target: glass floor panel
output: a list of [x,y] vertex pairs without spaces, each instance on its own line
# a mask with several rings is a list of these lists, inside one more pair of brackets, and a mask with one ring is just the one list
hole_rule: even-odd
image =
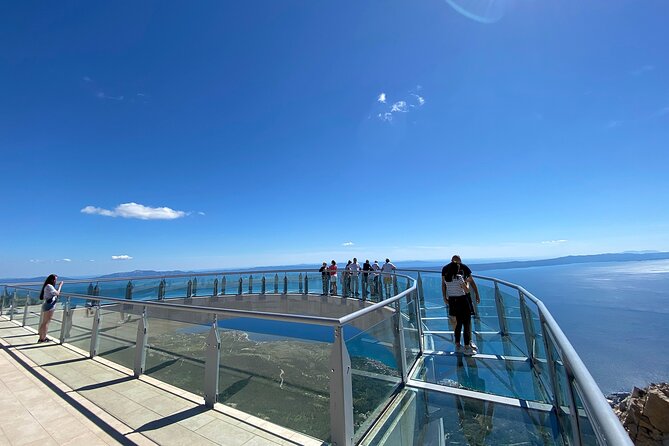
[[[492,334],[484,333],[484,334],[473,332],[474,342],[477,346],[480,354],[495,355],[517,357],[525,357],[525,354],[518,346],[525,342],[523,335],[512,335],[504,337],[497,333]],[[454,343],[453,332],[449,333],[424,333],[425,344],[425,349],[429,350],[449,352],[454,352]]]
[[[424,331],[452,331],[453,329],[447,316],[446,316],[443,311],[439,314],[429,315],[422,318],[424,329]],[[474,328],[479,331],[491,331],[495,332],[499,331],[497,318],[490,318],[482,317],[472,321]]]
[[472,357],[465,356],[461,353],[433,354],[426,353],[421,365],[414,374],[413,379],[440,385],[465,389],[507,397],[549,403],[540,383],[532,369],[529,361],[507,360],[494,358]]
[[563,445],[554,413],[510,406],[492,402],[427,390],[411,388],[405,388],[399,395],[388,417],[373,430],[361,444],[367,446],[394,446],[489,445]]

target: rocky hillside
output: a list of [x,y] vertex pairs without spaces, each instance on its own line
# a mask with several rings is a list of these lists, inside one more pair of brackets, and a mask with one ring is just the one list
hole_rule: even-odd
[[614,395],[611,402],[614,410],[636,446],[669,446],[669,383],[651,384],[645,389],[634,388],[630,394],[622,399],[620,394]]

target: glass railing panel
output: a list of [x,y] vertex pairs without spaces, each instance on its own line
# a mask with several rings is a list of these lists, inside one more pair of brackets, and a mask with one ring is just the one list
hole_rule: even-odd
[[165,289],[165,299],[176,298],[185,298],[187,294],[188,285],[189,277],[164,277]]
[[391,414],[384,423],[376,428],[361,445],[368,446],[412,446],[435,445],[563,445],[554,413],[493,403],[494,402],[431,391],[406,388],[393,406]]
[[[219,321],[222,348],[221,352],[219,382],[219,402],[273,423],[322,439],[328,438],[330,430],[329,417],[329,389],[330,369],[329,364],[334,334],[333,327],[246,318],[230,318]],[[244,330],[229,328],[244,326]]]
[[353,393],[353,410],[356,442],[375,420],[388,402],[390,397],[401,383],[401,359],[404,354],[400,349],[399,338],[397,334],[398,315],[392,303],[355,321],[355,326],[348,325],[344,327],[344,336],[351,361]]
[[154,301],[158,299],[158,293],[161,286],[161,279],[137,279],[132,281],[133,288],[132,289],[132,300],[139,301],[149,300]]
[[72,310],[72,326],[70,330],[69,336],[66,337],[65,342],[69,343],[77,347],[86,352],[90,352],[90,346],[92,329],[95,313],[95,309],[92,307],[78,306]]
[[126,297],[126,291],[128,286],[129,280],[115,280],[111,281],[98,282],[97,284],[99,291],[99,296],[102,296],[122,299]]
[[417,294],[411,293],[405,298],[399,299],[399,305],[402,318],[402,324],[404,333],[405,353],[406,357],[407,369],[411,368],[420,355],[420,335],[418,329],[418,324],[416,311],[417,299]]
[[132,369],[134,365],[134,355],[137,336],[137,330],[138,320],[141,316],[142,306],[128,303],[120,304],[102,300],[100,311],[100,324],[98,330],[98,355],[104,358],[126,367]]
[[[63,320],[64,312],[64,301],[60,296],[54,308],[53,315],[47,329],[47,334],[54,338],[59,339]],[[15,319],[22,318],[22,315],[15,315]]]
[[[41,314],[43,302],[39,300],[38,296],[39,292],[37,292],[34,297],[31,296],[28,306],[28,311],[26,317],[26,326],[30,327],[36,330],[38,330],[41,318]],[[17,317],[21,317],[23,316],[14,315]]]
[[[478,280],[476,282],[481,302],[475,306],[476,310],[476,317],[473,318],[473,326],[475,331],[499,331],[499,320],[497,314],[497,310],[495,302],[495,294],[494,287],[490,282]],[[475,293],[471,290],[471,294],[474,304],[475,302]]]
[[204,394],[203,388],[206,340],[211,326],[211,319],[210,315],[181,312],[172,310],[165,311],[158,308],[149,308],[147,311],[148,337],[145,367],[145,374],[187,391],[200,395]]
[[534,337],[532,341],[533,348],[533,352],[535,359],[535,372],[538,375],[539,379],[547,394],[552,395],[553,391],[551,381],[550,371],[545,349],[545,343],[543,333],[542,325],[536,304],[535,304],[527,299],[525,301],[527,305],[528,311],[531,321],[531,328]]
[[433,355],[426,352],[424,356],[423,367],[416,371],[414,379],[450,387],[463,388],[480,392],[533,401],[548,402],[547,396],[538,381],[528,360],[505,360],[501,361],[496,358],[489,358],[478,356],[471,357],[458,354]]
[[569,403],[569,386],[566,371],[555,343],[550,333],[547,333],[547,343],[552,359],[552,368],[554,372],[557,387],[554,392],[558,408],[558,415],[564,437],[568,441],[572,438],[574,426],[572,426]]
[[575,403],[578,410],[579,428],[581,443],[584,446],[595,446],[599,444],[592,422],[585,409],[580,395],[582,392],[580,388],[576,382],[573,382],[573,386],[572,388],[575,400]]

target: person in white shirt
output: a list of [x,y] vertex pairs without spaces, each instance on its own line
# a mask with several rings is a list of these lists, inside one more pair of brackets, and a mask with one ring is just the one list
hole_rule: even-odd
[[392,292],[392,285],[393,279],[392,275],[396,269],[395,265],[390,262],[390,259],[386,258],[385,262],[381,269],[383,277],[384,289],[386,294],[386,298],[390,297]]
[[350,264],[351,278],[351,296],[360,297],[359,288],[359,283],[358,278],[361,268],[357,260],[357,258],[353,258],[353,262]]
[[46,342],[47,340],[48,326],[52,318],[55,311],[55,307],[63,284],[63,282],[60,283],[57,290],[55,287],[58,277],[54,274],[50,274],[46,279],[41,290],[40,299],[44,301],[42,308],[42,320],[39,326],[38,333],[39,334],[38,343]]

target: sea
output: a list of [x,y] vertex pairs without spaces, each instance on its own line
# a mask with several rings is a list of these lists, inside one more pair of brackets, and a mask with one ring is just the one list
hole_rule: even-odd
[[654,382],[669,382],[669,260],[650,260],[644,261],[575,264],[498,270],[481,271],[481,275],[503,279],[520,285],[543,301],[605,394],[622,391],[629,392],[634,386],[642,387]]

